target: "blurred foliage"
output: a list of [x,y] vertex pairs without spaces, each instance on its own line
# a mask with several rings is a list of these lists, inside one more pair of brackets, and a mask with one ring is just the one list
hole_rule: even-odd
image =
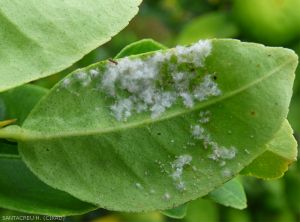
[[224,12],[214,12],[212,13],[208,13],[195,18],[190,23],[185,26],[181,32],[178,37],[178,44],[190,44],[200,39],[219,38],[234,38],[238,36],[238,29],[236,25],[230,19],[230,15]]
[[[126,28],[105,45],[91,52],[70,68],[50,77],[35,82],[35,84],[45,87],[50,88],[68,73],[78,68],[86,66],[106,58],[114,58],[119,51],[130,43],[146,38],[151,38],[169,47],[179,44],[188,44],[202,38],[236,38],[246,41],[260,42],[266,45],[283,46],[293,49],[300,55],[300,0],[294,0],[172,0],[144,0],[139,13]],[[199,199],[190,203],[187,209],[186,217],[182,219],[171,219],[158,212],[143,214],[123,214],[100,209],[85,215],[64,218],[66,222],[171,222],[175,221],[184,222],[228,222],[263,222],[267,221],[278,222],[291,222],[300,221],[300,163],[294,163],[282,179],[265,181],[245,176],[241,177],[248,200],[248,207],[244,210],[238,210],[222,206],[208,199]],[[298,67],[294,89],[294,94],[291,104],[289,120],[294,129],[295,136],[299,138],[300,132],[300,69]],[[21,213],[0,209],[0,221],[2,216],[17,215],[26,215]],[[0,109],[0,118],[4,115]]]

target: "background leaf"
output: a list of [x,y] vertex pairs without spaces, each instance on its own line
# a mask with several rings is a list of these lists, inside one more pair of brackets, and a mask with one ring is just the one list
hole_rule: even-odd
[[131,44],[127,46],[120,51],[115,58],[118,59],[118,58],[122,58],[127,56],[136,55],[144,53],[151,52],[163,49],[167,49],[167,47],[151,39],[144,39],[139,41],[138,41]]
[[[0,120],[11,119],[16,119],[18,125],[22,125],[23,122],[33,108],[39,100],[49,92],[47,89],[37,86],[29,84],[1,93],[0,96]],[[0,154],[12,154],[17,155],[18,153],[17,148],[17,144],[13,142],[2,140],[0,140]]]
[[13,156],[4,156],[0,154],[0,207],[21,211],[29,213],[49,215],[57,216],[61,215],[63,216],[67,215],[82,214],[96,208],[95,206],[82,202],[64,192],[53,189],[40,181],[33,175],[19,157]]
[[245,192],[241,183],[237,178],[235,178],[231,180],[225,183],[225,184],[209,193],[208,197],[218,203],[228,207],[232,207],[238,209],[245,209],[247,206],[247,200]]
[[185,204],[175,208],[163,211],[161,213],[171,218],[177,219],[181,219],[185,217],[186,215],[187,210],[188,206],[188,202],[187,204]]
[[6,154],[11,155],[18,155],[18,151],[17,144],[13,142],[10,142],[6,140],[0,140],[0,156],[2,153],[2,155]]
[[248,211],[243,210],[239,210],[232,208],[226,208],[225,216],[225,220],[223,221],[238,222],[251,222],[250,215],[246,212]]
[[238,28],[230,18],[228,14],[224,12],[212,12],[214,13],[205,14],[195,18],[184,27],[180,33],[178,37],[177,44],[190,44],[200,39],[223,38],[235,38],[238,34]]
[[68,67],[92,50],[104,43],[126,26],[131,18],[136,14],[138,10],[137,6],[141,3],[141,0],[88,0],[84,1],[76,0],[43,0],[45,1],[33,0],[22,1],[14,0],[2,0],[0,3],[0,21],[1,25],[0,30],[0,54],[3,55],[0,64],[0,91],[15,87],[34,80],[51,75]]
[[297,143],[293,135],[293,131],[287,120],[285,120],[280,130],[276,133],[274,137],[267,145],[267,150],[250,164],[250,165],[243,169],[242,174],[247,175],[253,176],[266,179],[273,179],[281,177],[288,170],[288,166],[297,159]]
[[6,111],[3,112],[2,120],[9,119],[17,119],[17,124],[21,126],[23,122],[33,108],[39,100],[49,92],[50,91],[42,87],[37,86],[30,84],[29,84],[1,93],[0,96],[1,103],[3,107],[2,109]]
[[218,222],[220,218],[219,219],[219,214],[217,206],[213,201],[204,199],[198,199],[196,200],[191,202],[188,207],[186,217],[182,220],[185,222],[198,222],[202,221],[209,222]]

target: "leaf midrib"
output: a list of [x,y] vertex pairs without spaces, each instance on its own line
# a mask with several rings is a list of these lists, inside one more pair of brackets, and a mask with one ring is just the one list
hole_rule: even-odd
[[[175,112],[163,117],[158,119],[153,119],[155,120],[149,118],[143,121],[136,122],[119,127],[118,128],[114,127],[107,128],[103,130],[90,130],[71,132],[56,133],[51,134],[41,133],[37,131],[21,128],[23,129],[15,133],[15,136],[11,132],[10,138],[20,141],[46,140],[68,137],[76,137],[92,135],[99,134],[104,134],[135,128],[141,127],[150,124],[163,121],[174,118],[180,115],[183,115],[188,113],[193,112],[199,109],[205,108],[215,104],[221,101],[228,99],[245,91],[253,86],[258,84],[267,79],[290,64],[293,63],[293,59],[289,59],[271,71],[267,74],[250,83],[245,85],[222,96],[213,99],[209,101],[206,101],[197,105],[193,108],[189,109],[185,109],[179,112]],[[0,131],[0,138],[2,137]]]

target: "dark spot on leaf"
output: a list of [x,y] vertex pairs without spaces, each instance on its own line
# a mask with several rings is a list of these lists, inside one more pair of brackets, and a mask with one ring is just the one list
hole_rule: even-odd
[[217,80],[217,76],[215,74],[213,77],[214,80]]
[[162,134],[159,132],[156,134],[159,136]]
[[110,58],[109,59],[108,58],[109,62],[114,63],[112,64],[118,65],[118,62]]
[[256,112],[255,111],[251,111],[250,113],[252,116],[256,116]]

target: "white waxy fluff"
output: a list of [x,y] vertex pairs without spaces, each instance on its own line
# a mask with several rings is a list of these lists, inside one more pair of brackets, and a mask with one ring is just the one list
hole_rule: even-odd
[[[158,51],[143,58],[130,58],[126,57],[115,62],[107,62],[102,72],[97,68],[91,68],[88,72],[80,71],[72,76],[73,79],[66,79],[61,83],[64,88],[70,87],[70,81],[78,82],[84,87],[88,86],[95,80],[100,78],[100,83],[96,84],[96,89],[100,89],[106,94],[107,98],[111,98],[113,102],[110,106],[113,115],[119,121],[125,121],[135,113],[149,112],[152,119],[158,118],[177,102],[188,108],[192,108],[196,101],[204,101],[211,97],[222,95],[217,83],[213,79],[211,74],[198,74],[196,70],[204,67],[206,58],[210,55],[212,48],[211,41],[205,40],[186,47],[180,46],[167,51]],[[181,66],[190,66],[193,68],[184,70]]]
[[171,166],[173,170],[171,176],[177,189],[180,191],[184,191],[185,189],[185,184],[182,177],[183,175],[183,171],[185,166],[190,164],[192,160],[192,156],[188,155],[189,154],[184,154],[175,159]]
[[219,145],[218,143],[213,140],[210,134],[203,126],[203,125],[208,123],[210,120],[211,112],[207,111],[201,111],[199,115],[200,118],[199,121],[200,124],[191,126],[191,133],[193,138],[197,140],[201,140],[203,143],[205,148],[211,148],[211,153],[207,156],[211,159],[216,161],[220,161],[224,166],[227,163],[223,160],[230,160],[236,157],[237,151],[237,149],[233,146],[227,147]]
[[[117,120],[124,121],[134,113],[151,112],[151,118],[158,118],[169,108],[173,105],[180,99],[186,108],[193,108],[195,100],[201,101],[207,99],[211,96],[217,96],[221,94],[221,91],[216,83],[212,79],[211,75],[203,76],[199,84],[192,89],[190,86],[197,77],[196,73],[186,72],[179,71],[179,65],[183,63],[187,63],[191,64],[195,67],[203,67],[206,57],[210,54],[212,47],[211,42],[206,40],[187,47],[179,46],[172,50],[165,52],[159,51],[148,57],[143,59],[135,58],[134,59],[126,58],[119,60],[117,64],[113,63],[108,63],[104,72],[101,83],[102,88],[107,95],[113,98],[116,102],[111,107],[112,112]],[[162,80],[166,77],[162,75],[163,66],[168,69],[172,80],[167,89],[164,88],[165,84]],[[172,62],[172,58],[178,59],[176,63]],[[126,99],[126,105],[124,105],[124,99]],[[129,106],[128,98],[131,102]]]

